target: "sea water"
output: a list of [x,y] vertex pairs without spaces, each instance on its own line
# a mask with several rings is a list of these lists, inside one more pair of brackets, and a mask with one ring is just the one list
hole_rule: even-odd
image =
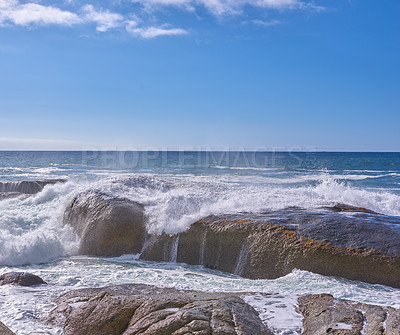
[[[139,260],[137,255],[126,255],[116,258],[108,258],[77,256],[78,240],[71,228],[62,224],[63,210],[79,192],[91,189],[99,190],[117,196],[121,196],[143,203],[148,219],[148,232],[175,234],[185,230],[195,221],[211,214],[265,211],[297,206],[311,209],[336,203],[341,203],[368,208],[380,213],[400,217],[400,153],[350,153],[233,151],[229,152],[145,152],[89,151],[84,152],[0,152],[0,181],[38,180],[60,178],[68,182],[45,186],[42,191],[28,198],[0,200],[0,274],[10,271],[29,271],[42,277],[50,285],[30,288],[11,286],[0,286],[0,320],[18,334],[61,334],[61,330],[43,325],[39,320],[54,307],[53,300],[62,293],[73,289],[127,283],[143,283],[166,287],[212,291],[226,291],[243,292],[243,298],[257,309],[265,322],[278,334],[297,334],[301,332],[301,316],[296,309],[296,296],[308,293],[331,293],[336,297],[371,303],[400,307],[400,290],[388,287],[363,283],[296,270],[285,276],[274,280],[251,280],[201,267],[182,264],[147,262]],[[269,297],[261,293],[275,293]]]

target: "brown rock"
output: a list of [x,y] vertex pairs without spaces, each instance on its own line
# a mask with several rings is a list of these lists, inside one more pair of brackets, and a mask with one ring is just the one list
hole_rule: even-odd
[[390,335],[400,334],[399,311],[390,307],[377,306],[360,303],[356,303],[352,301],[339,299],[334,299],[330,294],[318,294],[314,295],[307,295],[299,298],[299,308],[304,317],[304,330],[303,335],[324,335],[328,334],[347,335],[358,335],[362,334],[369,335],[377,335],[381,334]]
[[193,264],[197,264],[254,279],[273,279],[287,274],[296,268],[321,274],[338,276],[354,280],[400,287],[400,229],[395,228],[400,225],[399,218],[365,213],[333,213],[329,211],[314,212],[290,209],[281,211],[258,214],[243,214],[212,216],[195,223],[186,231],[176,236],[160,235],[149,238],[141,255],[141,259],[160,261],[175,261]]
[[64,213],[64,223],[72,226],[77,234],[80,238],[80,244],[79,253],[83,254],[105,256],[119,256],[123,254],[138,253],[141,251],[145,238],[145,219],[142,205],[124,198],[115,198],[99,192],[90,191],[82,193],[75,197]]
[[4,274],[0,276],[0,286],[3,285],[10,284],[14,284],[22,286],[32,286],[36,285],[47,284],[41,278],[37,276],[30,273],[24,272],[10,272]]
[[[143,285],[128,284],[99,289],[86,289],[69,292],[63,295],[57,300],[58,306],[50,315],[50,320],[60,320],[59,313],[63,314],[65,318],[64,335],[72,334],[76,335],[85,334],[122,334],[126,335],[143,334],[177,335],[182,334],[222,334],[231,335],[238,334],[245,335],[272,334],[261,321],[256,311],[242,300],[237,293],[209,293],[188,291],[184,292],[173,289],[164,289]],[[75,308],[68,308],[64,306],[79,302],[84,303]]]
[[15,335],[14,332],[13,332],[1,322],[0,323],[0,335]]

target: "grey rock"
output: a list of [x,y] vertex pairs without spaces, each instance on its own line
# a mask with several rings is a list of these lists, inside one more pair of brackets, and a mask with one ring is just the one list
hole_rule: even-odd
[[78,194],[64,212],[64,223],[72,226],[80,239],[79,254],[106,256],[119,256],[123,254],[134,253],[140,253],[146,236],[144,211],[142,205],[124,198],[117,198],[98,192],[91,191]]
[[389,307],[370,305],[347,300],[337,299],[328,294],[318,294],[314,295],[307,295],[299,298],[299,308],[304,317],[304,330],[303,335],[324,335],[328,334],[347,335],[377,335],[381,334],[390,335],[396,335],[400,334],[400,317],[399,310]]
[[135,284],[128,284],[97,289],[85,289],[69,292],[59,297],[57,301],[58,306],[51,312],[47,322],[64,322],[64,335],[72,334],[76,335],[85,334],[121,334],[125,335],[144,334],[176,335],[183,334],[227,334],[256,335],[261,334],[272,335],[271,331],[263,324],[256,311],[242,300],[238,294],[230,293],[211,293],[188,291],[181,291],[167,288],[163,289],[145,285]]
[[47,284],[40,277],[30,273],[24,272],[10,272],[4,274],[0,276],[0,286],[3,285],[10,284],[14,284],[22,286],[32,286],[36,285]]
[[15,192],[19,193],[32,195],[42,191],[45,186],[50,184],[63,183],[67,181],[63,179],[48,179],[50,180],[34,181],[29,181],[7,182],[0,182],[0,193],[4,193]]

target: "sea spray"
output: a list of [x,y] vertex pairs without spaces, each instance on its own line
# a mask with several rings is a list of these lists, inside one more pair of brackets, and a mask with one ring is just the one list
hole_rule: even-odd
[[297,206],[312,209],[338,202],[368,208],[380,213],[391,215],[400,215],[400,195],[387,191],[358,188],[322,175],[321,180],[296,186],[280,185],[272,185],[267,182],[261,183],[238,182],[241,176],[233,175],[211,176],[173,175],[158,176],[148,173],[144,174],[126,174],[94,179],[72,180],[64,184],[46,185],[42,191],[24,200],[18,199],[9,199],[0,201],[0,246],[3,250],[0,256],[0,264],[15,265],[45,262],[63,256],[74,255],[77,250],[77,240],[70,228],[62,225],[62,216],[65,209],[75,195],[86,190],[97,190],[116,197],[128,198],[144,205],[147,218],[147,229],[149,233],[165,233],[173,235],[187,230],[191,224],[209,215],[277,210],[293,206]]

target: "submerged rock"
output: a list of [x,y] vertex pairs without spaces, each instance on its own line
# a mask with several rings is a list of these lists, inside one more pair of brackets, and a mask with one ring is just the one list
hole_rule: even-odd
[[123,254],[134,253],[138,253],[141,251],[145,238],[146,233],[145,228],[145,220],[143,206],[137,203],[124,198],[115,198],[99,192],[91,191],[78,194],[64,212],[64,223],[72,226],[80,239],[79,253],[82,254],[104,256],[119,256]]
[[400,310],[389,307],[370,305],[347,300],[337,299],[328,294],[317,294],[304,296],[299,298],[299,308],[304,317],[304,330],[303,335],[324,335],[328,334],[359,335],[376,335],[380,334],[391,335],[396,335],[400,334]]
[[4,274],[0,276],[0,286],[3,285],[10,284],[14,284],[22,286],[31,286],[43,284],[47,284],[40,277],[30,273],[24,272],[10,272]]
[[1,322],[0,323],[0,335],[15,335],[14,332],[13,332]]
[[43,190],[46,185],[67,182],[63,179],[49,179],[51,180],[35,181],[29,181],[7,182],[0,182],[0,193],[7,193],[22,194],[26,194],[30,195],[38,193]]
[[287,274],[296,268],[326,275],[338,276],[354,280],[400,287],[400,218],[366,213],[362,211],[351,213],[335,213],[330,210],[310,211],[294,209],[258,214],[242,214],[211,216],[195,223],[186,231],[176,236],[160,235],[149,238],[141,255],[141,259],[160,261],[175,261],[193,264],[197,264],[254,279],[273,279]]
[[158,288],[146,285],[134,284],[129,284],[96,289],[86,289],[68,292],[57,299],[58,306],[51,313],[47,321],[64,322],[64,334],[82,335],[87,334],[112,334],[119,335],[150,334],[175,335],[184,334],[269,335],[273,334],[262,322],[254,308],[245,303],[237,293],[212,293],[188,291],[182,291],[166,288]]

